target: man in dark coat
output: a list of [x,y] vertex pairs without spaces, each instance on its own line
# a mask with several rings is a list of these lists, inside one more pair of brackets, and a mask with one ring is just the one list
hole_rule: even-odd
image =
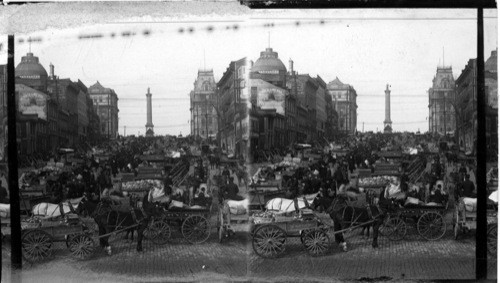
[[468,174],[465,175],[465,180],[462,185],[462,192],[461,196],[464,197],[476,198],[476,194],[474,193],[475,189],[474,183],[471,181],[470,180],[470,175]]
[[228,179],[229,183],[225,186],[223,187],[223,191],[222,196],[223,194],[224,199],[228,200],[235,200],[237,201],[245,199],[239,195],[238,196],[239,190],[239,189],[237,185],[234,182],[233,178],[230,178]]
[[6,188],[3,185],[1,179],[0,182],[0,203],[7,204],[9,203],[8,197],[8,193]]

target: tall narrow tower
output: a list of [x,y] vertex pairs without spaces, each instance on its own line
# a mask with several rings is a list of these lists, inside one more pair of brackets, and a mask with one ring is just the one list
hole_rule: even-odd
[[384,133],[392,133],[392,122],[390,116],[390,93],[389,86],[387,83],[385,93],[385,112],[384,129]]
[[146,95],[147,99],[147,114],[146,133],[146,137],[150,137],[154,136],[154,132],[153,127],[154,127],[152,121],[152,94],[150,93],[150,89],[148,86],[148,91]]

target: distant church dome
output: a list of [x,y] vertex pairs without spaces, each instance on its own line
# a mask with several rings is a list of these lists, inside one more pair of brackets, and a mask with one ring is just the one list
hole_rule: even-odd
[[252,72],[257,72],[263,74],[277,74],[281,72],[287,72],[286,68],[282,61],[278,57],[278,53],[273,51],[272,48],[266,48],[266,50],[260,53],[260,58],[256,60],[256,61],[252,67]]
[[27,53],[27,55],[22,57],[21,61],[15,69],[15,73],[16,77],[18,77],[30,79],[34,79],[47,78],[48,74],[44,67],[39,63],[39,59],[31,53]]

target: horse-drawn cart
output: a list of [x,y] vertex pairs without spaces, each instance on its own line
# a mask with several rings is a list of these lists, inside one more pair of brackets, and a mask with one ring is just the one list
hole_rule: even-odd
[[[455,240],[458,240],[460,233],[466,233],[476,229],[477,220],[476,203],[476,199],[468,198],[460,198],[457,205],[455,207],[453,218],[453,228]],[[489,254],[496,257],[497,253],[497,239],[498,235],[497,231],[498,221],[497,214],[498,216],[498,204],[494,201],[488,200],[487,215],[487,249]]]
[[262,218],[265,219],[270,219],[265,222],[259,222],[257,217],[254,217],[254,225],[252,235],[252,247],[256,254],[265,258],[274,258],[279,256],[284,253],[286,245],[287,238],[292,237],[300,237],[303,245],[310,255],[314,256],[318,256],[326,254],[330,247],[330,240],[327,233],[328,229],[327,225],[323,224],[319,218],[311,213],[309,214],[301,214],[296,216],[281,218],[275,218],[273,222],[266,222],[273,218]]
[[401,240],[406,236],[408,229],[406,224],[411,224],[415,225],[417,231],[420,236],[425,239],[431,241],[437,240],[442,238],[446,232],[446,222],[444,218],[447,206],[439,206],[417,205],[412,207],[406,207],[398,209],[397,212],[388,214],[388,218],[385,220],[380,232],[391,240]]
[[33,217],[22,221],[22,247],[23,257],[30,262],[38,262],[43,260],[50,256],[52,252],[52,247],[54,242],[65,242],[72,256],[78,259],[86,259],[90,257],[95,248],[94,241],[92,237],[91,230],[81,221],[77,215],[73,214],[67,214],[59,220],[49,220]]
[[210,235],[210,221],[211,203],[208,207],[190,208],[172,208],[165,210],[153,219],[148,228],[148,232],[152,241],[156,244],[166,244],[171,239],[172,227],[177,227],[185,240],[192,244],[200,244],[206,241]]
[[260,213],[264,211],[266,203],[271,199],[285,196],[285,191],[281,189],[278,182],[257,183],[251,184],[247,193],[247,199],[240,202],[234,202],[241,207],[232,209],[228,207],[228,204],[222,199],[220,200],[217,219],[218,238],[221,243],[232,235],[237,231],[242,231],[246,232],[252,230],[253,224],[252,218],[255,213]]

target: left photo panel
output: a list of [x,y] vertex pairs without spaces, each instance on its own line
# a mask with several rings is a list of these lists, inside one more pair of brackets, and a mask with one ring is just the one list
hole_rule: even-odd
[[10,212],[7,164],[7,98],[8,92],[7,37],[0,39],[0,55],[4,57],[0,70],[1,101],[0,156],[5,163],[0,163],[0,212],[2,227],[2,281],[45,282],[70,276],[77,281],[125,281],[192,279],[226,280],[245,277],[247,273],[247,204],[248,114],[246,81],[248,72],[246,52],[248,33],[242,26],[243,20],[236,20],[108,24],[14,35],[15,117],[21,223],[22,272],[13,268],[11,258],[13,237]]

